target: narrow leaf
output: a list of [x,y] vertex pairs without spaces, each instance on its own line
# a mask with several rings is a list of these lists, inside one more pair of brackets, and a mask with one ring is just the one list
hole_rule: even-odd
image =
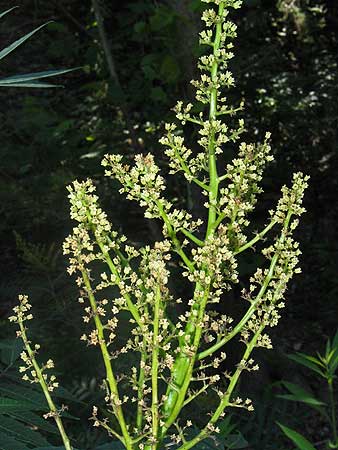
[[41,409],[36,406],[32,403],[28,401],[12,399],[13,398],[1,398],[0,396],[0,414],[7,414],[13,412],[28,411],[34,409],[36,410]]
[[296,354],[288,355],[288,358],[308,368],[317,373],[321,376],[325,378],[325,374],[322,371],[318,366],[318,361],[315,363],[303,357],[303,354],[298,353]]
[[1,13],[0,14],[0,19],[8,13],[17,8],[19,7],[17,6],[15,6]]
[[0,87],[26,87],[39,88],[62,87],[64,87],[62,85],[58,85],[47,83],[32,82],[24,83],[5,83],[3,84],[0,79]]
[[70,72],[79,69],[78,66],[77,68],[52,70],[39,72],[26,74],[12,76],[1,79],[0,78],[0,83],[3,85],[17,83],[25,82],[34,80],[38,80],[42,78],[46,78],[56,76]]
[[10,417],[2,416],[0,423],[0,430],[6,433],[20,441],[24,442],[38,446],[49,445],[48,441],[40,434],[32,430],[27,426]]
[[288,382],[283,381],[282,384],[287,388],[292,395],[279,395],[279,397],[301,402],[314,406],[323,406],[327,405],[323,402],[315,398],[303,388],[295,384]]
[[27,450],[27,445],[23,443],[18,441],[14,438],[5,433],[4,433],[0,431],[0,450]]
[[276,422],[277,424],[288,438],[292,440],[292,442],[296,445],[299,450],[316,450],[310,442],[300,434],[294,430],[291,429],[283,425],[278,422]]
[[332,345],[332,349],[333,348],[337,349],[338,352],[338,330],[337,330],[335,335],[333,339]]
[[3,339],[0,343],[0,360],[8,366],[12,365],[18,358],[19,357],[23,347],[23,345],[21,341],[17,339]]
[[51,433],[58,434],[57,428],[53,425],[41,417],[37,414],[31,411],[17,411],[19,412],[10,413],[10,416],[15,418],[34,427],[36,427],[40,430],[43,430]]
[[48,22],[38,27],[29,33],[25,35],[21,38],[17,40],[7,47],[1,51],[0,52],[0,60],[2,59],[17,48],[19,46],[29,39],[30,37],[51,22]]

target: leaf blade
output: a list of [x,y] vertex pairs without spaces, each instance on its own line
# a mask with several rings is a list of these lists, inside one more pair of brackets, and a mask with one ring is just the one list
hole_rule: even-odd
[[13,10],[19,7],[17,6],[15,6],[11,8],[4,11],[5,12],[0,13],[0,19]]
[[14,82],[19,83],[36,80],[39,80],[43,78],[47,78],[67,73],[81,68],[79,67],[75,67],[77,68],[67,69],[61,69],[45,71],[33,73],[17,75],[4,78],[0,79],[0,83],[4,85],[5,84],[11,84]]
[[26,41],[33,35],[50,23],[50,21],[46,23],[41,25],[17,40],[2,50],[0,52],[0,60],[2,59],[12,52]]
[[316,450],[310,442],[303,436],[294,430],[285,426],[278,422],[276,422],[286,436],[296,445],[299,450]]

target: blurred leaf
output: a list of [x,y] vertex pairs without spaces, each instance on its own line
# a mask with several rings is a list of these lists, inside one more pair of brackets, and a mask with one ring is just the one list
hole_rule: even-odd
[[32,430],[25,425],[21,423],[10,417],[2,416],[0,423],[0,431],[6,432],[10,436],[20,441],[32,444],[37,446],[40,445],[48,445],[48,441],[40,434],[37,432]]
[[302,353],[297,353],[295,354],[287,355],[288,358],[308,368],[317,373],[321,376],[325,378],[325,374],[323,372],[318,366],[322,367],[322,365],[320,361],[319,361],[315,358]]
[[296,445],[298,449],[303,450],[316,450],[310,442],[300,434],[294,430],[291,429],[283,425],[278,422],[276,422],[277,424],[288,438],[290,438],[295,445]]
[[282,384],[290,391],[292,395],[291,395],[284,394],[278,395],[278,397],[294,401],[297,401],[302,402],[308,404],[312,406],[323,406],[327,405],[323,402],[311,396],[312,395],[299,386],[289,382],[283,381],[282,380]]
[[101,446],[96,447],[96,450],[113,450],[111,449],[118,450],[125,450],[125,446],[119,441],[115,441],[108,443],[100,445]]
[[228,415],[225,419],[220,422],[217,423],[217,425],[220,430],[220,431],[218,434],[219,437],[222,438],[226,437],[229,434],[236,428],[236,425],[231,423],[232,417],[231,415]]
[[332,348],[337,349],[338,352],[338,330],[337,330],[332,342]]
[[156,8],[155,14],[151,16],[149,20],[150,26],[152,31],[158,31],[164,28],[173,23],[175,16],[173,9],[161,5]]
[[164,59],[161,65],[160,72],[161,76],[166,82],[171,83],[177,82],[178,79],[180,75],[180,70],[178,65],[176,61],[172,56],[168,55],[164,58]]
[[137,33],[143,33],[145,31],[146,27],[146,22],[142,21],[137,22],[134,26],[134,31]]
[[157,101],[161,103],[163,102],[164,104],[167,100],[167,96],[165,92],[161,87],[157,86],[158,87],[154,87],[151,91],[151,96],[152,100]]
[[27,447],[25,443],[17,441],[16,439],[0,431],[0,450],[27,450]]
[[0,414],[7,414],[13,412],[18,412],[32,409],[32,403],[23,401],[21,400],[16,400],[12,398],[10,398],[0,397]]
[[19,357],[23,347],[21,340],[17,339],[4,339],[0,341],[0,361],[1,361],[8,366],[14,363],[18,358]]
[[229,435],[225,440],[225,448],[229,449],[240,449],[247,448],[249,444],[248,442],[240,432],[237,432],[239,433]]

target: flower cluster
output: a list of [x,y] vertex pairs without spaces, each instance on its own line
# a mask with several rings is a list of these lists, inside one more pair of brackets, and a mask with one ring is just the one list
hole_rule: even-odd
[[270,215],[278,222],[283,223],[289,211],[291,213],[294,215],[299,216],[306,211],[302,205],[305,191],[308,185],[309,176],[305,176],[302,172],[298,172],[293,174],[293,178],[292,187],[283,186],[281,190],[282,192],[282,196],[279,201],[277,206],[276,211],[270,211]]
[[105,171],[106,176],[114,176],[121,184],[120,193],[126,193],[128,199],[138,201],[141,207],[145,207],[145,218],[161,218],[164,222],[164,236],[171,236],[183,229],[192,232],[202,224],[201,220],[192,220],[191,214],[184,210],[173,209],[173,204],[161,196],[161,192],[165,190],[165,183],[163,177],[159,174],[160,168],[155,164],[153,155],[149,154],[145,155],[139,154],[135,156],[135,165],[132,167],[122,164],[122,155],[106,155],[102,162],[102,166],[107,167]]
[[22,351],[20,355],[24,365],[19,367],[19,372],[23,374],[22,379],[31,383],[44,383],[45,388],[50,392],[53,392],[55,388],[57,388],[59,384],[56,380],[56,375],[47,375],[46,371],[54,368],[54,363],[52,359],[49,359],[41,368],[37,363],[35,358],[40,348],[40,344],[34,344],[34,347],[32,348],[26,334],[25,322],[33,319],[33,316],[30,311],[32,307],[30,303],[27,295],[19,295],[18,300],[19,300],[19,304],[13,308],[15,314],[9,317],[9,321],[19,324],[19,329],[17,332],[17,337],[22,339],[25,346],[26,350]]
[[220,226],[215,234],[210,235],[203,246],[192,250],[193,259],[195,270],[191,273],[186,272],[185,274],[191,282],[198,283],[205,288],[211,287],[213,294],[213,301],[216,302],[219,298],[223,290],[231,288],[230,282],[234,283],[238,282],[237,262],[232,252],[229,247],[229,240],[226,227]]
[[243,245],[246,241],[246,237],[243,233],[243,229],[249,225],[248,214],[253,211],[257,200],[257,194],[262,192],[262,188],[259,185],[262,179],[263,171],[267,163],[273,160],[271,153],[271,148],[267,141],[270,137],[270,133],[266,133],[265,142],[261,145],[257,145],[242,143],[240,145],[238,157],[233,160],[232,163],[227,165],[227,171],[223,178],[227,182],[227,186],[220,189],[220,197],[218,206],[221,217],[228,221],[230,234],[233,241],[232,243],[235,247]]

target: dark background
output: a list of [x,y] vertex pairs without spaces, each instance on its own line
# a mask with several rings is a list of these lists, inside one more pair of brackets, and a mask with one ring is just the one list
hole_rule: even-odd
[[[196,76],[195,63],[199,53],[197,35],[200,28],[200,1],[183,0],[99,1],[111,57],[109,70],[90,1],[38,0],[22,0],[18,9],[1,21],[0,36],[1,48],[46,21],[54,21],[1,63],[0,76],[57,68],[84,67],[57,80],[65,89],[0,89],[0,232],[1,248],[0,313],[3,339],[14,333],[7,324],[6,318],[19,292],[27,292],[31,295],[38,323],[33,328],[34,339],[41,343],[55,359],[65,385],[75,395],[91,403],[100,377],[100,363],[94,351],[86,349],[78,340],[82,324],[73,281],[65,273],[66,264],[61,251],[62,241],[71,229],[65,186],[75,179],[94,178],[103,203],[115,227],[139,243],[151,242],[158,237],[159,225],[145,220],[139,207],[118,196],[118,185],[104,178],[100,162],[105,152],[122,153],[129,156],[139,152],[153,152],[166,173],[166,159],[158,142],[165,121],[174,117],[170,110],[178,99],[189,100],[194,95],[189,81]],[[337,327],[338,267],[337,139],[338,119],[338,3],[331,0],[246,0],[242,9],[230,14],[238,26],[234,60],[230,63],[238,86],[227,95],[234,104],[245,98],[246,141],[261,140],[267,130],[271,131],[275,161],[265,173],[264,192],[253,220],[259,229],[278,198],[281,186],[290,182],[293,171],[302,171],[312,176],[305,200],[307,212],[303,217],[297,236],[303,252],[301,263],[303,273],[292,281],[287,296],[287,305],[278,328],[271,333],[276,350],[261,355],[262,371],[242,386],[247,393],[253,392],[262,408],[262,438],[251,426],[246,432],[253,446],[262,449],[278,449],[278,429],[272,424],[264,426],[271,399],[265,399],[266,387],[287,376],[298,376],[284,355],[296,350],[311,353],[322,349],[327,338],[333,335]],[[170,193],[195,214],[201,210],[198,194],[177,177],[168,179]],[[295,415],[310,437],[320,440],[326,428],[299,408]],[[73,432],[82,445],[93,448],[92,440],[76,425]],[[243,268],[245,274],[252,271],[258,259],[255,255]],[[0,11],[13,6],[12,2],[0,0]],[[196,132],[192,127],[188,132],[192,140]],[[302,375],[303,384],[312,382]],[[268,428],[274,439],[265,436]],[[82,414],[85,418],[89,409],[83,408]]]

